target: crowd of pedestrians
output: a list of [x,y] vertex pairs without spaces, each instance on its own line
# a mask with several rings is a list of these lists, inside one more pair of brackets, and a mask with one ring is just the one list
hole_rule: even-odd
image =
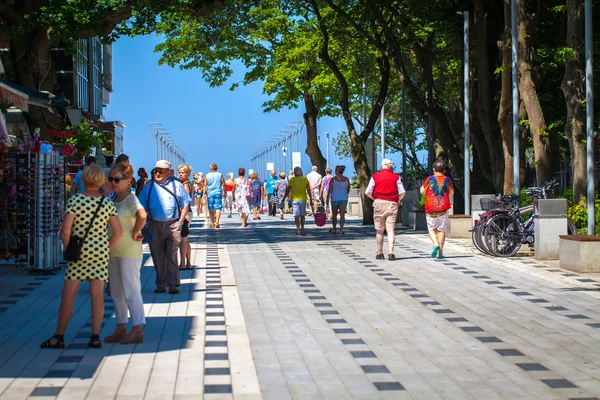
[[[176,178],[171,163],[165,160],[157,161],[149,177],[144,168],[138,169],[139,180],[134,178],[134,171],[126,155],[121,155],[104,170],[97,165],[94,157],[87,157],[87,167],[78,173],[73,181],[60,234],[65,249],[70,250],[77,245],[77,256],[69,256],[55,334],[41,344],[41,348],[64,348],[64,335],[73,311],[75,298],[81,281],[88,281],[91,301],[92,331],[88,345],[91,349],[102,347],[99,332],[104,313],[103,287],[110,279],[110,293],[114,301],[117,326],[114,332],[105,338],[103,342],[129,344],[143,342],[145,320],[140,279],[143,240],[148,241],[156,275],[154,293],[179,294],[180,270],[192,269],[191,248],[188,237],[193,216],[191,204],[195,201],[197,218],[203,214],[210,223],[209,228],[219,229],[222,210],[226,211],[229,219],[236,211],[242,227],[247,227],[250,214],[259,221],[264,210],[271,217],[283,219],[286,213],[293,214],[297,235],[305,236],[306,215],[326,214],[333,224],[330,233],[344,235],[345,218],[351,181],[344,175],[345,167],[339,164],[334,171],[327,167],[325,176],[320,175],[315,165],[305,178],[301,167],[296,167],[288,175],[272,170],[263,182],[255,171],[247,178],[245,168],[239,168],[235,180],[230,172],[226,180],[214,162],[205,176],[201,171],[193,175],[190,165],[178,165]],[[383,159],[380,171],[372,175],[364,195],[372,199],[377,248],[376,259],[383,260],[384,234],[388,237],[388,259],[394,261],[395,228],[398,209],[405,194],[404,186],[398,174],[394,174],[392,160]],[[429,235],[433,244],[432,257],[444,259],[445,232],[448,224],[449,196],[455,193],[452,182],[444,173],[446,165],[437,160],[433,165],[433,174],[424,181],[420,191],[426,198],[425,207]],[[129,333],[127,326],[130,319],[132,327]]]

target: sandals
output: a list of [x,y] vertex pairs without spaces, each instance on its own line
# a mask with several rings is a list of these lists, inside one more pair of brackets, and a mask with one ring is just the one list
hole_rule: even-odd
[[335,234],[337,233],[335,228],[331,228],[329,231],[330,233]]
[[102,343],[100,340],[100,339],[99,335],[91,335],[88,344],[88,348],[94,348],[98,349],[102,347]]
[[112,334],[104,338],[104,342],[107,343],[116,343],[123,339],[123,338],[127,333],[126,331],[122,331],[120,332],[115,332]]
[[391,261],[395,261],[396,259],[395,255],[392,253],[391,252],[388,256],[388,260]]
[[375,258],[378,260],[384,260],[385,258],[386,257],[382,254],[384,253],[378,253]]
[[[52,348],[63,349],[65,348],[64,335],[59,335],[55,334],[49,339],[45,341],[40,344],[40,348],[44,349],[45,348]],[[56,341],[53,345],[52,341],[54,338]]]
[[144,332],[142,331],[138,333],[137,333],[133,331],[123,336],[119,343],[122,344],[136,344],[143,343],[144,337]]

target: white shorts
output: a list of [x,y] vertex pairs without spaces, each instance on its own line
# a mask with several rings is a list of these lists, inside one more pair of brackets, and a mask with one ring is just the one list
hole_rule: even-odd
[[449,219],[448,212],[447,212],[441,216],[433,218],[433,217],[426,216],[428,230],[437,230],[443,232],[447,231],[448,221]]
[[313,202],[321,200],[320,199],[320,188],[314,188],[312,192],[312,200]]
[[297,201],[292,201],[292,207],[293,215],[296,217],[301,216],[305,216],[306,214],[306,203],[308,203],[304,200],[295,200]]

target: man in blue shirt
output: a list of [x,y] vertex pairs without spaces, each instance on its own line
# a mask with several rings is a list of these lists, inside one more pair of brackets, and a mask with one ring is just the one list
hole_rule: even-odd
[[168,284],[170,294],[179,293],[180,276],[177,255],[181,240],[181,230],[189,210],[187,206],[191,203],[191,199],[181,183],[170,176],[171,163],[165,160],[159,160],[155,166],[153,180],[144,186],[139,198],[141,204],[147,210],[150,231],[154,237],[149,242],[152,257],[156,273],[156,286],[155,293],[164,293]]
[[216,163],[212,163],[210,166],[210,172],[206,174],[206,178],[205,193],[207,201],[207,205],[211,222],[209,228],[220,228],[220,220],[222,209],[223,199],[226,195],[226,184],[223,175],[219,172],[217,172],[218,167]]
[[266,180],[265,184],[267,196],[267,200],[269,205],[269,216],[275,216],[277,209],[277,205],[279,201],[276,191],[275,186],[277,181],[276,174],[276,170],[271,170],[270,177]]

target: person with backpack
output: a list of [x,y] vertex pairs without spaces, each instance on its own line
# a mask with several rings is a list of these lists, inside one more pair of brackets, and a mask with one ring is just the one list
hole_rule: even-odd
[[143,189],[139,198],[140,202],[147,212],[148,217],[149,229],[154,237],[149,241],[151,254],[156,272],[156,286],[155,293],[166,293],[166,287],[169,286],[169,293],[174,294],[179,293],[180,275],[177,255],[181,239],[181,232],[189,210],[191,199],[182,184],[177,180],[170,177],[171,163],[166,160],[158,160],[155,166],[153,178]]
[[448,222],[448,211],[451,207],[450,196],[454,194],[454,186],[450,178],[444,175],[446,167],[444,162],[439,160],[433,163],[433,174],[426,179],[420,189],[420,193],[426,195],[425,210],[429,236],[434,246],[430,257],[444,259],[443,249]]

